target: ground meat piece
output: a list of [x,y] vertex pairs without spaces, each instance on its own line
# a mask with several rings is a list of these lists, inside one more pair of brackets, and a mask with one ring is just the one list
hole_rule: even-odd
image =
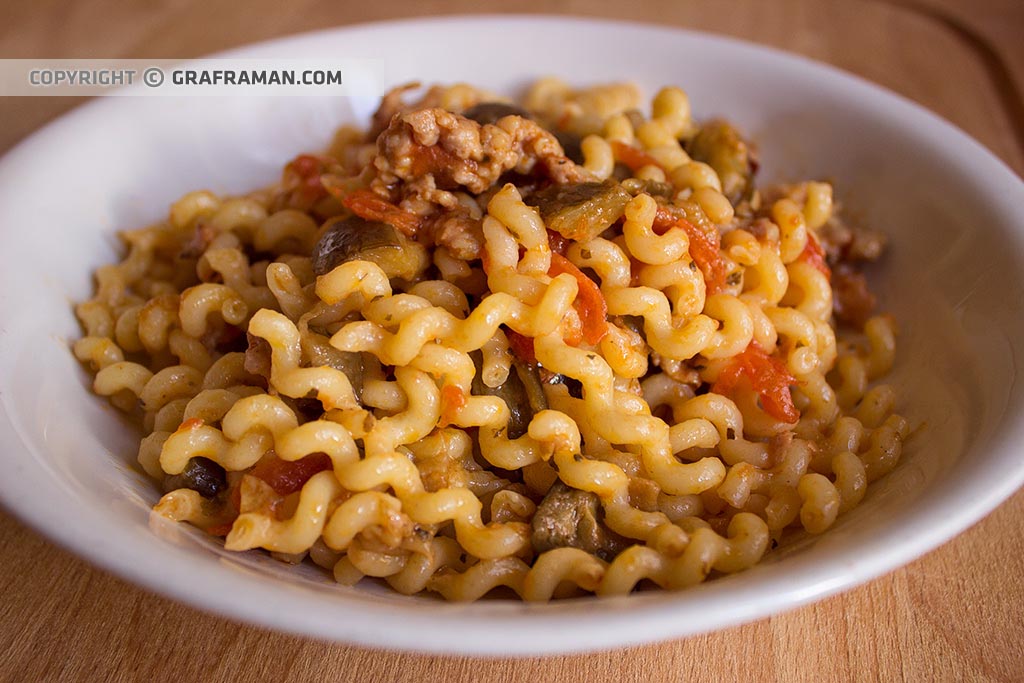
[[372,119],[372,123],[367,135],[367,141],[374,142],[381,132],[385,130],[395,116],[426,108],[443,108],[460,113],[464,108],[471,108],[479,103],[485,97],[484,93],[470,86],[463,84],[452,86],[433,85],[418,100],[409,104],[404,101],[405,93],[420,88],[420,83],[412,82],[394,88],[384,95],[379,106]]
[[243,330],[237,326],[224,323],[219,325],[211,325],[207,332],[200,337],[200,341],[209,351],[223,353],[242,350],[245,346],[240,343],[242,338]]
[[216,236],[216,230],[214,226],[203,220],[199,220],[196,224],[192,236],[189,241],[184,244],[179,254],[179,258],[197,258],[203,254]]
[[855,228],[846,255],[849,260],[856,261],[876,261],[882,254],[887,244],[887,238],[883,233],[872,230]]
[[654,512],[658,510],[658,498],[661,491],[660,487],[652,480],[642,477],[632,477],[629,483],[630,504],[638,509],[648,512]]
[[381,99],[379,106],[372,118],[371,126],[367,134],[369,141],[375,140],[380,133],[385,130],[394,116],[407,110],[407,106],[404,101],[403,96],[407,91],[414,90],[421,85],[417,82],[411,82],[391,89]]
[[463,448],[461,439],[465,437],[455,430],[441,429],[435,433],[437,449],[418,448],[410,454],[420,474],[426,491],[434,492],[449,488],[465,488],[473,483],[473,474],[482,468],[473,460],[472,452]]
[[481,220],[472,218],[466,210],[462,209],[443,212],[427,223],[421,234],[422,238],[440,246],[446,247],[454,258],[470,261],[479,258],[483,255],[484,240]]
[[441,451],[433,457],[417,458],[416,462],[425,490],[429,492],[434,492],[450,488],[466,488],[471,482],[470,472],[462,458],[454,455],[448,451]]
[[834,265],[843,262],[874,262],[883,254],[887,241],[885,235],[877,231],[850,225],[839,219],[832,218],[818,232],[819,239],[825,251],[829,264]]
[[752,219],[752,220],[739,226],[747,231],[762,243],[778,243],[779,239],[779,229],[770,219],[763,217]]
[[556,482],[539,505],[533,518],[531,540],[534,550],[539,553],[556,548],[571,547],[580,549],[609,561],[628,545],[627,541],[610,530],[602,523],[603,514],[598,497],[592,493],[571,488],[560,482]]
[[378,154],[374,160],[377,176],[372,183],[372,189],[382,196],[390,195],[396,186],[404,181],[418,198],[450,208],[455,208],[456,198],[448,191],[463,188],[475,194],[483,193],[495,184],[508,170],[529,175],[539,170],[557,184],[591,180],[589,173],[566,157],[556,138],[533,121],[516,116],[506,116],[494,124],[481,124],[460,115],[434,108],[419,110],[393,118],[388,127],[377,139]]
[[248,372],[255,375],[261,376],[269,380],[271,372],[271,345],[264,339],[247,332],[248,347],[245,352],[244,365],[244,369]]
[[650,362],[653,367],[660,368],[662,372],[674,381],[691,386],[695,389],[700,386],[701,382],[699,371],[692,363],[697,362],[692,359],[688,361],[662,357],[658,352],[651,352],[650,357]]
[[832,285],[834,290],[833,307],[837,319],[858,329],[862,328],[871,314],[876,304],[876,296],[869,291],[864,274],[841,262],[833,271]]
[[768,450],[769,466],[773,467],[781,463],[787,451],[790,447],[794,439],[794,435],[792,431],[785,431],[771,437],[768,444]]

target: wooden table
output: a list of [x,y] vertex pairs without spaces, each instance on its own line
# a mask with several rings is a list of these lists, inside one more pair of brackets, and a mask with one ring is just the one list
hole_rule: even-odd
[[[7,516],[0,514],[0,675],[5,680],[367,680],[371,681],[554,680],[797,680],[1022,681],[1024,671],[1024,492],[1020,492],[971,530],[909,566],[852,591],[791,612],[716,633],[640,648],[581,656],[515,660],[486,660],[386,653],[313,641],[240,625],[149,594],[73,557]],[[912,98],[964,128],[1021,174],[1024,164],[1024,3],[1019,0],[844,0],[656,1],[640,7],[604,0],[508,0],[502,11],[536,12],[546,8],[562,13],[627,18],[720,32],[798,52],[840,66]],[[0,57],[189,57],[273,36],[322,27],[405,16],[481,11],[480,4],[463,0],[381,3],[257,0],[242,10],[228,0],[101,1],[70,5],[52,0],[6,0],[0,10]],[[70,98],[0,99],[0,152],[77,102]]]

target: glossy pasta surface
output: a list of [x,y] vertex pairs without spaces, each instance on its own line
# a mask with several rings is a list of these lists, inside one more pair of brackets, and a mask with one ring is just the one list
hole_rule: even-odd
[[137,462],[165,491],[153,512],[221,536],[228,550],[265,549],[284,562],[313,561],[346,585],[373,577],[405,594],[432,592],[451,600],[475,600],[493,591],[536,601],[584,594],[617,595],[652,586],[676,590],[752,566],[790,533],[823,533],[897,463],[908,429],[883,378],[894,364],[896,325],[890,316],[878,315],[860,265],[882,256],[884,237],[843,221],[829,185],[815,180],[771,187],[758,185],[756,145],[724,120],[695,121],[685,92],[666,86],[648,103],[627,83],[576,89],[550,77],[537,82],[516,105],[467,85],[399,88],[386,95],[368,130],[340,129],[329,150],[292,159],[275,185],[237,198],[196,191],[175,202],[165,222],[122,233],[126,258],[96,270],[96,295],[76,307],[84,332],[72,350],[95,373],[94,390],[145,426]]

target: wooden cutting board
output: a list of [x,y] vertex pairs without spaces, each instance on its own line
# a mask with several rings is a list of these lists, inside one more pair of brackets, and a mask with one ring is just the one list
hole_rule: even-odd
[[[75,558],[0,512],[0,679],[12,681],[62,680],[487,681],[768,681],[887,681],[1024,681],[1024,495],[1022,491],[968,532],[907,567],[837,597],[747,625],[697,637],[607,653],[538,659],[477,659],[397,654],[316,642],[234,623],[147,593]],[[641,5],[603,0],[514,0],[489,8],[464,0],[349,4],[324,0],[256,0],[241,8],[228,0],[102,1],[69,5],[53,1],[7,0],[0,9],[0,55],[7,57],[189,57],[296,31],[388,18],[483,11],[552,12],[638,20],[723,33],[797,52],[847,69],[911,98],[959,125],[1021,173],[1024,168],[1024,3],[1019,0],[855,0],[817,2],[813,0],[655,1]],[[71,98],[0,99],[0,152],[78,102]]]

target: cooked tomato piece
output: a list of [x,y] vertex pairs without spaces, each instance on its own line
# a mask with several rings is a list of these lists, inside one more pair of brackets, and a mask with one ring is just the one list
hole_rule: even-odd
[[444,385],[441,391],[441,413],[438,425],[442,427],[453,424],[455,413],[466,405],[467,399],[466,395],[459,387],[452,385]]
[[578,292],[574,305],[578,313],[583,326],[582,337],[588,344],[595,345],[604,337],[608,330],[607,315],[607,304],[597,284],[583,273],[577,266],[563,256],[557,253],[552,253],[551,265],[548,272],[548,276],[555,277],[563,273],[570,273],[578,282]]
[[300,490],[311,477],[318,473],[332,468],[332,462],[329,456],[324,453],[315,453],[293,462],[286,461],[276,458],[266,459],[257,464],[249,474],[262,480],[271,486],[278,494],[283,496]]
[[548,229],[547,231],[549,246],[552,252],[559,254],[564,256],[572,241],[568,238],[557,232]]
[[518,359],[532,368],[537,367],[538,363],[534,349],[534,340],[518,333],[510,329],[506,329],[505,332],[511,349],[513,353]]
[[285,188],[290,190],[300,206],[308,207],[327,196],[327,192],[320,179],[325,172],[325,161],[313,155],[304,154],[298,156],[285,166],[283,174],[283,184]]
[[377,221],[389,224],[408,236],[415,235],[421,223],[420,217],[397,206],[383,199],[371,190],[363,188],[355,190],[340,198],[343,205],[359,217],[369,221]]
[[759,394],[761,405],[766,412],[779,421],[792,424],[799,420],[800,414],[793,403],[789,387],[798,383],[781,360],[767,354],[754,342],[744,351],[733,358],[729,364],[719,375],[717,380],[712,387],[712,392],[729,396],[744,377],[748,381],[755,392]]
[[646,166],[652,165],[663,170],[665,170],[658,161],[647,152],[617,140],[614,140],[610,142],[615,159],[630,168],[634,173]]
[[233,525],[233,521],[225,523],[213,525],[206,528],[205,531],[209,534],[215,536],[227,536],[230,532]]
[[716,230],[705,230],[674,214],[665,207],[659,207],[653,226],[655,233],[662,234],[673,227],[678,227],[684,230],[688,236],[690,256],[703,273],[708,294],[717,293],[725,287],[727,275],[726,267],[720,253],[720,236]]
[[798,259],[807,263],[824,274],[830,282],[832,274],[826,260],[825,251],[814,234],[809,233],[806,246]]

